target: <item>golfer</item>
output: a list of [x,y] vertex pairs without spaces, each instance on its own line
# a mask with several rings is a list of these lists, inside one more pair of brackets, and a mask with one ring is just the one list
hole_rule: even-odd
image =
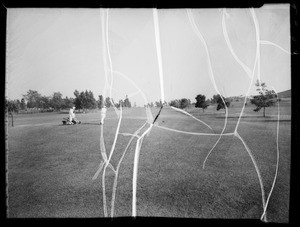
[[106,116],[106,113],[107,109],[105,105],[104,105],[102,109],[101,107],[101,116],[100,125],[103,125],[104,124],[104,120]]
[[73,122],[74,119],[75,121],[75,115],[74,110],[75,112],[75,106],[73,106],[69,111],[69,120],[72,124]]

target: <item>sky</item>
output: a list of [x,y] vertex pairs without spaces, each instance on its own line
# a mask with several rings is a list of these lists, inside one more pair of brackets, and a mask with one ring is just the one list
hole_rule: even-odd
[[[49,96],[56,92],[61,92],[63,96],[74,97],[73,93],[76,89],[80,91],[91,90],[97,100],[99,94],[103,94],[105,82],[105,69],[103,61],[102,26],[101,16],[104,11],[99,9],[37,8],[8,8],[7,18],[6,83],[6,96],[11,99],[20,99],[29,89],[36,90],[43,95]],[[109,8],[108,19],[108,39],[113,71],[113,88],[111,96],[116,100],[124,99],[127,94],[131,102],[141,106],[145,104],[145,99],[150,102],[158,101],[162,97],[152,9]],[[209,71],[208,57],[203,44],[193,29],[188,17],[187,9],[158,9],[158,15],[164,86],[163,90],[166,101],[182,98],[189,98],[193,103],[197,94],[203,94],[210,98],[217,93]],[[210,57],[212,71],[217,88],[225,97],[242,95],[246,94],[251,81],[231,53],[223,34],[222,25],[222,9],[191,9],[197,27],[206,42]],[[240,60],[252,70],[254,65],[256,46],[255,26],[249,9],[232,9],[226,9],[226,28],[233,50]],[[259,26],[260,39],[266,41],[273,42],[290,53],[290,13],[288,4],[264,5],[255,11]],[[291,89],[291,72],[290,55],[275,46],[260,44],[260,72],[261,80],[269,86],[279,92]],[[251,86],[250,94],[256,94],[255,87]],[[255,82],[258,70],[256,66],[254,77]],[[138,89],[145,95],[137,93]]]

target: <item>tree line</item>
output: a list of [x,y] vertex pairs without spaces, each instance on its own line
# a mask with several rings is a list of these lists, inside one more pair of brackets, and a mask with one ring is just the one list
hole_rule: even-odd
[[[167,105],[182,109],[186,109],[193,105],[197,108],[201,108],[203,112],[209,106],[212,104],[216,104],[216,111],[223,109],[226,111],[226,107],[229,107],[233,100],[238,101],[241,99],[235,96],[236,97],[229,97],[227,98],[218,94],[214,95],[211,99],[206,99],[206,96],[202,94],[198,94],[195,98],[197,102],[191,103],[191,99],[184,98],[172,100],[168,103],[166,102],[162,103],[162,101],[156,101],[155,104],[152,102],[144,105],[150,107],[160,107],[163,105]],[[254,105],[255,109],[252,110],[256,112],[263,110],[263,117],[265,117],[265,109],[275,105],[277,96],[274,90],[268,90],[265,82],[261,82],[257,80],[255,85],[259,94],[254,96],[250,99],[250,103]],[[282,101],[279,98],[278,101]],[[245,102],[245,106],[248,104]]]
[[[206,96],[202,94],[198,94],[195,98],[196,102],[193,103],[192,104],[190,99],[185,98],[172,100],[169,102],[169,106],[172,106],[177,108],[184,109],[188,108],[192,105],[193,105],[197,108],[201,108],[204,113],[204,111],[206,108],[212,104],[216,103],[218,105],[217,106],[216,110],[225,109],[225,105],[228,107],[230,106],[230,101],[224,97],[222,95],[222,99],[221,97],[219,94],[215,95],[210,99],[206,99]],[[223,99],[225,102],[225,104],[224,105]]]
[[[131,108],[132,105],[127,95],[124,100],[122,99],[115,103],[113,99],[109,97],[104,99],[102,95],[98,95],[98,99],[96,100],[92,91],[85,90],[80,92],[77,90],[74,91],[75,98],[67,96],[63,98],[62,93],[58,92],[54,92],[51,96],[44,96],[35,90],[28,90],[21,100],[6,100],[6,110],[10,113],[19,112],[19,110],[36,109],[43,111],[58,111],[70,108],[74,105],[79,110],[95,109],[97,108],[101,109],[104,105],[108,108],[113,105],[118,108],[121,106]],[[144,105],[150,107],[172,106],[177,108],[184,109],[189,108],[192,104],[197,108],[201,108],[203,112],[209,106],[212,104],[216,104],[216,110],[224,109],[226,110],[225,106],[229,107],[233,97],[226,98],[218,94],[214,95],[211,99],[206,99],[206,96],[202,94],[198,94],[195,98],[195,102],[191,104],[191,100],[187,98],[175,99],[167,103],[166,101],[162,102],[161,100],[149,103]],[[251,104],[255,105],[254,111],[258,111],[263,110],[263,115],[265,118],[265,109],[268,107],[273,106],[276,102],[275,98],[277,98],[275,91],[266,89],[266,83],[257,81],[255,85],[259,94],[250,99]],[[135,108],[136,104],[134,104]]]
[[[28,90],[26,94],[22,95],[24,97],[20,100],[18,99],[12,100],[6,99],[6,108],[8,112],[13,112],[17,113],[21,110],[30,110],[34,109],[39,110],[42,112],[47,112],[58,111],[70,108],[74,106],[79,110],[83,110],[101,108],[105,105],[107,108],[111,107],[114,102],[110,97],[106,97],[103,101],[103,96],[99,95],[97,101],[95,98],[93,92],[89,90],[81,91],[75,90],[74,93],[75,98],[66,96],[64,98],[61,92],[54,92],[51,96],[47,96],[41,95],[38,91],[34,90]],[[118,109],[120,106],[125,107],[131,107],[131,103],[127,95],[124,100],[122,99],[118,101],[115,105]]]

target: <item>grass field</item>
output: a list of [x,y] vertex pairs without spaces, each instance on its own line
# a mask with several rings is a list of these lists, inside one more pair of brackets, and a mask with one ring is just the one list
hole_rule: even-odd
[[[263,211],[259,181],[253,164],[241,141],[235,136],[223,136],[214,150],[208,158],[204,170],[201,166],[207,154],[217,140],[217,136],[197,135],[187,135],[169,131],[154,126],[148,137],[144,139],[139,160],[137,186],[137,216],[204,218],[242,218],[259,219]],[[53,113],[15,115],[14,127],[8,126],[8,179],[8,217],[103,217],[101,174],[96,180],[92,180],[101,160],[100,149],[100,112],[78,114],[77,118],[82,121],[82,125],[63,126],[61,121],[66,115]],[[261,113],[253,112],[253,106],[248,105],[238,127],[238,132],[250,148],[259,167],[267,196],[275,174],[276,162],[276,144],[277,106],[266,109],[267,118],[263,118]],[[291,104],[289,99],[283,99],[280,103],[279,144],[280,155],[278,175],[267,211],[267,217],[269,222],[289,222],[290,163],[291,137]],[[156,123],[161,126],[184,131],[210,133],[221,133],[226,118],[224,110],[216,111],[214,106],[210,106],[204,113],[199,109],[188,109],[187,111],[211,126],[213,130],[191,118],[168,107],[164,107]],[[119,173],[114,216],[131,216],[133,163],[135,143],[133,143],[122,162]],[[132,133],[144,124],[146,117],[144,108],[131,108],[124,111],[120,132]],[[112,145],[118,120],[113,110],[109,108],[104,126],[104,137],[108,154]],[[237,102],[230,107],[227,125],[225,132],[232,132],[236,126],[242,104]],[[112,165],[116,166],[130,138],[119,135],[115,151],[111,161]],[[108,202],[111,198],[113,172],[107,169],[106,176],[106,191]],[[158,112],[158,108],[152,108],[153,116]]]

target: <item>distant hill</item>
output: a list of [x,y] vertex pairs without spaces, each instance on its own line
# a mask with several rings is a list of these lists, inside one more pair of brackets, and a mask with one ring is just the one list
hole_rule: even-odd
[[278,93],[278,97],[281,98],[290,98],[291,96],[291,89],[289,90],[283,91]]
[[[284,91],[278,93],[279,98],[291,98],[291,89]],[[232,102],[237,101],[244,101],[245,96],[241,95],[239,96],[235,96],[227,97],[228,100]],[[252,98],[252,96],[248,97],[251,98]]]

